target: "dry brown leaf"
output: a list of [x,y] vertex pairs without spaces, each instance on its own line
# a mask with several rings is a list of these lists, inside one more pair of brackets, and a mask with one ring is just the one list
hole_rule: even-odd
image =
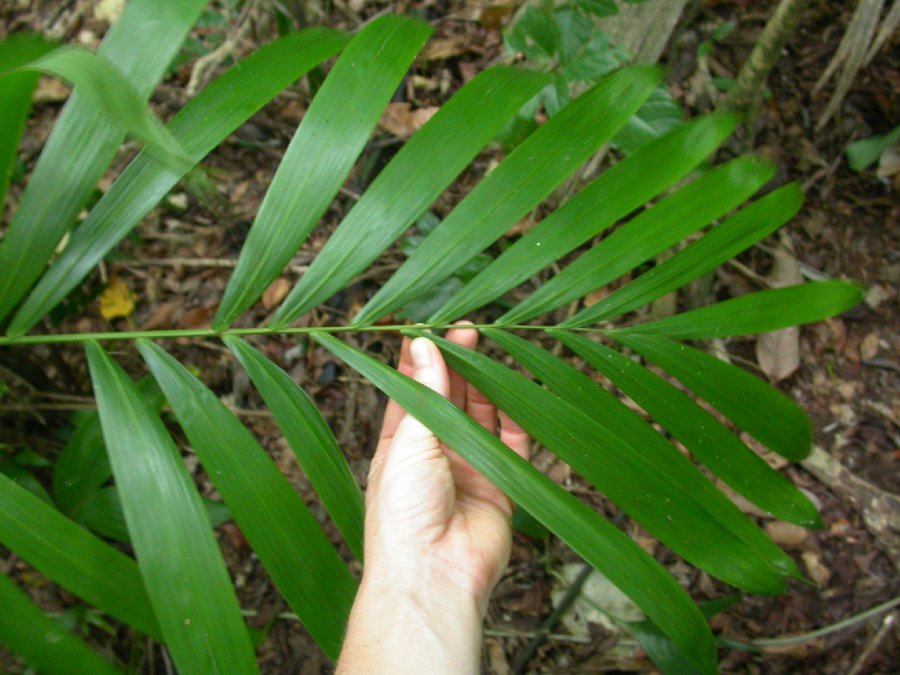
[[477,65],[469,62],[459,62],[458,67],[464,84],[467,84],[475,78],[480,71]]
[[424,56],[425,60],[446,60],[463,54],[471,50],[472,45],[469,37],[464,35],[458,35],[445,38],[436,39],[429,42],[424,51]]
[[716,484],[720,491],[724,493],[734,504],[740,510],[745,513],[762,518],[772,518],[772,515],[764,511],[741,495],[738,494],[722,481],[717,479]]
[[71,93],[71,89],[63,83],[58,80],[48,77],[42,77],[39,81],[38,85],[32,97],[32,101],[35,105],[60,102],[66,100]]
[[508,237],[513,236],[520,236],[535,228],[538,223],[530,215],[521,219],[508,230],[504,235]]
[[392,135],[403,138],[410,136],[420,129],[440,108],[434,107],[426,107],[413,110],[408,102],[396,102],[388,105],[379,123],[382,128]]
[[824,564],[819,553],[815,551],[805,551],[800,554],[809,575],[820,587],[824,587],[830,579],[832,573]]
[[599,302],[609,295],[610,290],[606,287],[588,293],[583,299],[583,307],[588,308]]
[[[795,372],[800,364],[800,352],[799,343],[800,331],[798,327],[790,327],[775,332],[763,334],[758,337],[756,348],[758,362],[762,370],[774,381],[785,379]],[[774,256],[775,260],[773,269],[769,277],[770,284],[774,289],[803,283],[803,279],[798,263],[786,246],[780,246],[775,251]]]
[[765,529],[774,542],[781,545],[792,547],[797,547],[804,543],[807,539],[808,533],[806,529],[795,524],[779,521],[774,521],[765,523]]
[[140,330],[145,331],[171,328],[173,325],[173,316],[176,310],[180,308],[183,304],[183,300],[178,299],[160,304],[154,309],[152,313],[140,326]]
[[136,297],[121,278],[115,275],[111,275],[107,286],[101,294],[99,299],[100,303],[100,314],[107,320],[129,317],[134,311]]
[[569,484],[571,480],[571,469],[569,465],[561,460],[559,460],[546,472],[549,478],[558,484],[564,486]]
[[306,106],[299,100],[295,99],[287,102],[283,108],[278,113],[281,118],[287,121],[298,123],[303,117],[306,111]]
[[673,291],[653,301],[650,310],[650,317],[654,320],[666,318],[674,315],[677,311],[678,297],[677,291]]
[[486,649],[490,665],[490,672],[494,675],[506,675],[510,672],[508,662],[503,648],[499,641],[488,637],[485,641]]
[[232,205],[235,205],[242,201],[250,186],[250,181],[242,181],[235,186],[231,192],[229,200]]
[[216,307],[197,307],[188,310],[182,314],[177,325],[181,328],[189,330],[199,330],[208,329],[211,325],[212,319],[215,313]]
[[279,277],[268,286],[262,297],[262,305],[267,310],[271,310],[278,306],[287,295],[290,289],[290,285],[286,278]]
[[880,178],[890,178],[900,173],[900,151],[895,147],[885,149],[880,156],[879,165],[876,171],[876,175]]
[[799,342],[800,331],[798,327],[791,327],[771,333],[761,334],[757,340],[757,356],[760,367],[773,381],[780,381],[792,375],[800,365]]
[[879,337],[877,333],[871,332],[863,339],[860,348],[860,355],[863,360],[871,360],[877,356],[879,349]]
[[877,308],[883,301],[891,299],[893,295],[892,289],[883,286],[878,284],[874,284],[869,289],[866,295],[865,300],[866,304],[873,309]]

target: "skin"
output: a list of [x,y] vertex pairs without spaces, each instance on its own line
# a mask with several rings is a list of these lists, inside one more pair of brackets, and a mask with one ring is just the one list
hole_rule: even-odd
[[[371,465],[366,496],[365,545],[366,565],[337,668],[337,675],[478,673],[479,669],[482,622],[490,595],[508,562],[511,544],[512,504],[502,492],[391,400],[386,410],[379,443]],[[528,459],[529,439],[526,433],[445,364],[439,350],[425,337],[403,342],[398,370],[449,399],[518,454]],[[478,331],[461,327],[448,331],[446,338],[464,347],[475,349]]]

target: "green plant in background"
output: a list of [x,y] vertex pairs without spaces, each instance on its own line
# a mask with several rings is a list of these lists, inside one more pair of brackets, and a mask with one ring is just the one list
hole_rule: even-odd
[[[539,94],[528,102],[502,132],[500,139],[506,149],[512,149],[536,129],[535,114],[542,106],[548,116],[554,116],[576,96],[605,76],[631,61],[633,56],[621,46],[612,44],[609,37],[602,29],[602,19],[618,14],[619,8],[615,0],[575,0],[564,4],[546,3],[528,6],[504,34],[505,46],[511,54],[521,54],[529,65],[550,72],[553,79]],[[625,154],[630,154],[644,144],[677,126],[683,119],[682,110],[663,87],[658,87],[635,113],[611,139],[612,144]]]
[[[124,89],[79,81],[40,158],[0,247],[0,318],[9,320],[0,348],[77,343],[86,351],[99,412],[80,426],[53,468],[53,493],[40,497],[0,473],[0,543],[85,602],[166,645],[181,673],[256,672],[252,644],[209,523],[224,515],[205,506],[159,414],[163,395],[202,466],[280,593],[329,657],[336,657],[357,585],[309,510],[253,436],[200,380],[156,343],[164,337],[220,339],[250,376],[353,555],[362,557],[362,495],[330,431],[307,394],[250,343],[272,335],[305,335],[396,400],[632,599],[646,614],[645,636],[650,643],[662,636],[698,672],[715,672],[715,643],[703,613],[666,570],[614,525],[515,455],[448,401],[339,339],[345,332],[394,331],[428,335],[455,368],[551,451],[674,552],[699,568],[747,593],[779,594],[802,573],[700,470],[695,461],[774,517],[813,528],[821,524],[813,504],[693,398],[700,398],[770,449],[794,462],[810,452],[811,424],[794,402],[746,372],[684,342],[759,333],[821,320],[854,306],[862,298],[858,287],[838,282],[815,283],[747,295],[657,321],[611,324],[710,271],[788,222],[803,204],[798,185],[787,185],[745,205],[773,176],[774,166],[753,156],[739,157],[698,177],[692,174],[734,130],[736,119],[722,114],[699,118],[649,141],[595,179],[492,261],[480,256],[623,128],[659,88],[659,70],[641,66],[615,70],[568,103],[525,139],[438,224],[421,216],[514,115],[553,80],[546,74],[503,66],[484,71],[454,95],[378,174],[266,326],[233,326],[283,270],[324,214],[363,150],[377,121],[430,32],[423,23],[395,17],[380,17],[352,37],[322,28],[293,33],[265,46],[214,82],[183,108],[131,163],[77,227],[50,266],[46,265],[127,133],[149,128],[146,118],[118,114],[149,97],[205,3],[132,0],[94,57],[131,83]],[[300,124],[260,207],[211,329],[83,334],[28,334],[186,174],[184,161],[161,160],[160,138],[195,165],[279,91],[340,52]],[[4,576],[0,588],[9,621],[0,622],[0,638],[48,673],[114,672],[80,641],[50,624]],[[417,221],[421,235],[405,262],[347,325],[295,329],[293,322],[349,285]],[[477,327],[535,379],[439,337],[451,322],[485,306],[494,319]],[[642,408],[693,455],[689,458],[594,379],[528,340],[540,330],[564,344]],[[638,269],[686,238],[693,242],[559,325],[533,321]],[[121,509],[134,558],[79,525],[94,508]],[[459,288],[417,326],[379,323],[453,277]],[[521,302],[507,302],[501,316],[493,302],[599,235],[606,235]],[[136,384],[102,346],[136,347],[151,376]],[[688,394],[617,349],[623,347],[672,375]]]
[[877,162],[886,153],[896,149],[900,142],[900,125],[886,135],[877,135],[852,143],[847,147],[846,152],[848,163],[854,171],[860,172]]

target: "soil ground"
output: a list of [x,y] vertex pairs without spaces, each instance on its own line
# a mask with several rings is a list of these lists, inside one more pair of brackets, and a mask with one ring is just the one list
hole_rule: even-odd
[[[854,280],[869,289],[866,303],[838,318],[800,331],[800,367],[777,385],[803,405],[813,420],[816,444],[873,489],[899,494],[900,340],[897,299],[900,288],[900,204],[897,200],[898,181],[850,171],[843,153],[850,142],[889,131],[897,124],[898,46],[894,38],[857,77],[835,120],[815,129],[834,85],[814,95],[813,87],[836,50],[854,3],[813,2],[768,80],[769,92],[753,120],[720,150],[720,161],[751,149],[777,162],[778,174],[770,189],[795,179],[805,187],[806,203],[800,214],[768,246],[790,245],[793,258],[808,275]],[[899,594],[897,549],[872,530],[866,503],[854,498],[847,481],[828,481],[798,465],[781,468],[819,505],[826,528],[810,533],[785,532],[755,514],[814,581],[778,598],[746,597],[712,621],[719,636],[740,641],[808,635],[754,652],[722,650],[722,673],[883,673],[900,671],[900,639],[882,614],[819,636],[807,634],[847,619]],[[218,192],[201,198],[180,188],[84,284],[51,331],[110,330],[94,300],[110,275],[119,275],[138,297],[133,324],[146,329],[207,327],[241,245],[286,146],[309,101],[305,83],[286,91],[204,161]],[[551,572],[579,560],[557,540],[538,541],[517,533],[512,559],[487,614],[483,672],[581,673],[653,670],[641,652],[594,624],[586,637],[568,635],[565,626],[551,626],[551,637],[536,638],[553,608],[551,593],[559,584]],[[0,353],[0,365],[15,375],[12,390],[0,404],[0,443],[31,448],[50,460],[60,451],[70,424],[70,413],[53,407],[61,398],[89,408],[92,398],[83,357],[77,348],[21,348]],[[394,12],[416,12],[435,27],[430,59],[421,59],[395,100],[416,108],[442,104],[469,78],[503,55],[497,21],[506,18],[505,9],[486,13],[476,4],[424,1],[390,6]],[[735,31],[715,45],[708,64],[714,77],[734,77],[776,3],[739,0],[692,2],[664,52],[669,90],[691,118],[714,108],[719,94],[698,79],[697,45],[725,21],[735,21]],[[384,405],[384,396],[326,353],[288,339],[269,339],[259,345],[307,390],[326,417],[363,485]],[[235,525],[220,527],[219,538],[251,625],[269,630],[258,656],[264,673],[327,673],[331,667],[298,623],[280,616],[287,610]],[[165,344],[180,361],[199,370],[205,382],[237,409],[315,511],[336,543],[339,539],[259,399],[220,344],[201,341]],[[94,16],[95,2],[11,2],[0,8],[0,34],[26,30],[54,31],[58,39],[95,46],[107,26]],[[308,264],[353,202],[399,146],[391,132],[380,131],[321,226],[293,260],[295,268]],[[371,273],[307,318],[309,325],[330,325],[357,311],[405,257],[396,246],[382,257]],[[110,635],[95,627],[88,630],[91,642],[143,673],[174,672],[164,652],[119,628]],[[772,273],[772,255],[756,248],[714,275],[710,295],[722,299],[760,288],[760,277]],[[29,123],[21,151],[28,176],[66,94],[47,84]],[[657,546],[627,521],[620,521],[701,600],[727,596],[730,590]],[[2,548],[3,566],[48,611],[60,612],[75,601]],[[164,119],[182,107],[195,58],[189,56],[169,75],[152,100]],[[534,462],[565,487],[613,518],[616,509],[538,448]],[[238,43],[238,57],[275,35],[268,3],[259,3]],[[495,149],[484,154],[434,209],[439,216],[447,212],[499,156]],[[387,6],[353,1],[315,20],[345,30]],[[399,338],[379,333],[346,338],[356,346],[395,362]],[[292,271],[242,322],[262,321],[298,274]],[[758,371],[754,340],[732,340],[727,347],[734,358]],[[211,48],[230,26],[197,29],[192,36]],[[116,356],[134,375],[143,374],[136,353],[124,350]],[[0,650],[0,672],[23,672],[20,660]],[[107,186],[135,152],[126,147],[103,186]],[[9,209],[14,207],[25,182],[12,185]],[[533,641],[538,645],[525,665],[518,662]],[[198,467],[197,481],[208,494],[213,490]],[[682,294],[677,301],[686,307],[694,300]]]

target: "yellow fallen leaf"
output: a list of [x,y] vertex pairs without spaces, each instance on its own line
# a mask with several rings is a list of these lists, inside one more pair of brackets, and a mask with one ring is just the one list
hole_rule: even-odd
[[131,291],[123,280],[117,276],[111,275],[107,288],[100,294],[100,313],[105,319],[110,320],[117,318],[130,316],[134,312],[136,296]]

